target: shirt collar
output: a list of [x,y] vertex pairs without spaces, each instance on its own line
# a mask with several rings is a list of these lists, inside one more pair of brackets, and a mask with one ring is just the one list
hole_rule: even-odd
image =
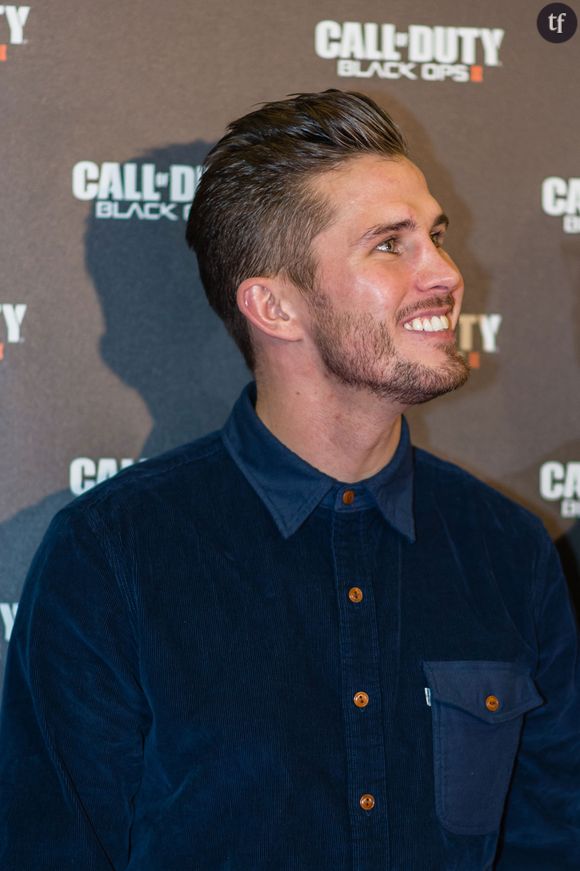
[[[342,483],[318,470],[289,449],[270,432],[255,413],[256,383],[251,381],[241,393],[221,433],[225,445],[232,458],[270,512],[281,534],[286,538],[292,535],[320,503],[348,513],[375,504],[387,522],[411,540],[416,540],[413,512],[413,459],[408,427],[403,417],[399,444],[390,462],[372,477],[354,484]],[[341,494],[347,489],[355,491],[356,497],[352,504],[344,505]]]

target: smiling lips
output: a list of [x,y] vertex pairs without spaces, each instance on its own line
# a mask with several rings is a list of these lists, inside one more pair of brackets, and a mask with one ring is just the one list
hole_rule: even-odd
[[417,318],[403,324],[404,328],[411,331],[438,332],[450,330],[450,323],[448,318],[445,314],[440,316]]

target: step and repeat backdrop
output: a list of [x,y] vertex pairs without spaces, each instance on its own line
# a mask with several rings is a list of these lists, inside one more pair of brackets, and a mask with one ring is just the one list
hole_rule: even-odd
[[474,370],[464,389],[408,414],[415,443],[460,464],[541,516],[560,549],[573,591],[577,596],[580,528],[580,119],[575,102],[580,73],[580,32],[567,39],[574,9],[557,3],[541,34],[536,23],[544,4],[523,0],[458,3],[454,0],[314,0],[236,0],[192,0],[80,3],[76,0],[33,1],[30,5],[0,5],[1,195],[0,352],[0,673],[28,564],[53,514],[70,500],[126,466],[220,427],[249,375],[235,347],[206,303],[194,258],[184,243],[185,222],[204,156],[231,120],[261,103],[293,93],[335,87],[364,91],[386,108],[405,129],[413,154],[450,219],[449,249],[466,277],[466,296],[457,342]]

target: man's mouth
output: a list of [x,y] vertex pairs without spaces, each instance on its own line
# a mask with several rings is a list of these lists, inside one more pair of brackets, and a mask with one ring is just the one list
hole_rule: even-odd
[[434,296],[422,299],[422,304],[407,308],[403,312],[399,322],[405,330],[415,332],[440,334],[447,333],[446,339],[450,339],[455,328],[458,315],[455,298],[450,294],[443,296]]
[[446,314],[436,315],[428,317],[417,317],[404,323],[403,326],[406,330],[426,332],[444,332],[450,330],[450,322]]

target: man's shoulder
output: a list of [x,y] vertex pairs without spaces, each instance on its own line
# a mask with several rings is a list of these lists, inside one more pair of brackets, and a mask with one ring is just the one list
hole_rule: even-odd
[[415,469],[418,488],[425,493],[429,493],[444,504],[447,512],[456,512],[463,517],[476,516],[481,524],[488,522],[513,524],[521,531],[526,528],[533,534],[546,535],[542,520],[525,507],[496,488],[460,466],[436,456],[423,449],[414,447]]
[[113,516],[119,513],[127,513],[138,518],[149,506],[163,504],[169,509],[172,503],[178,504],[185,498],[202,494],[207,497],[218,478],[225,473],[224,459],[227,453],[219,430],[152,458],[140,461],[125,469],[75,499],[60,513],[74,520],[89,515]]

